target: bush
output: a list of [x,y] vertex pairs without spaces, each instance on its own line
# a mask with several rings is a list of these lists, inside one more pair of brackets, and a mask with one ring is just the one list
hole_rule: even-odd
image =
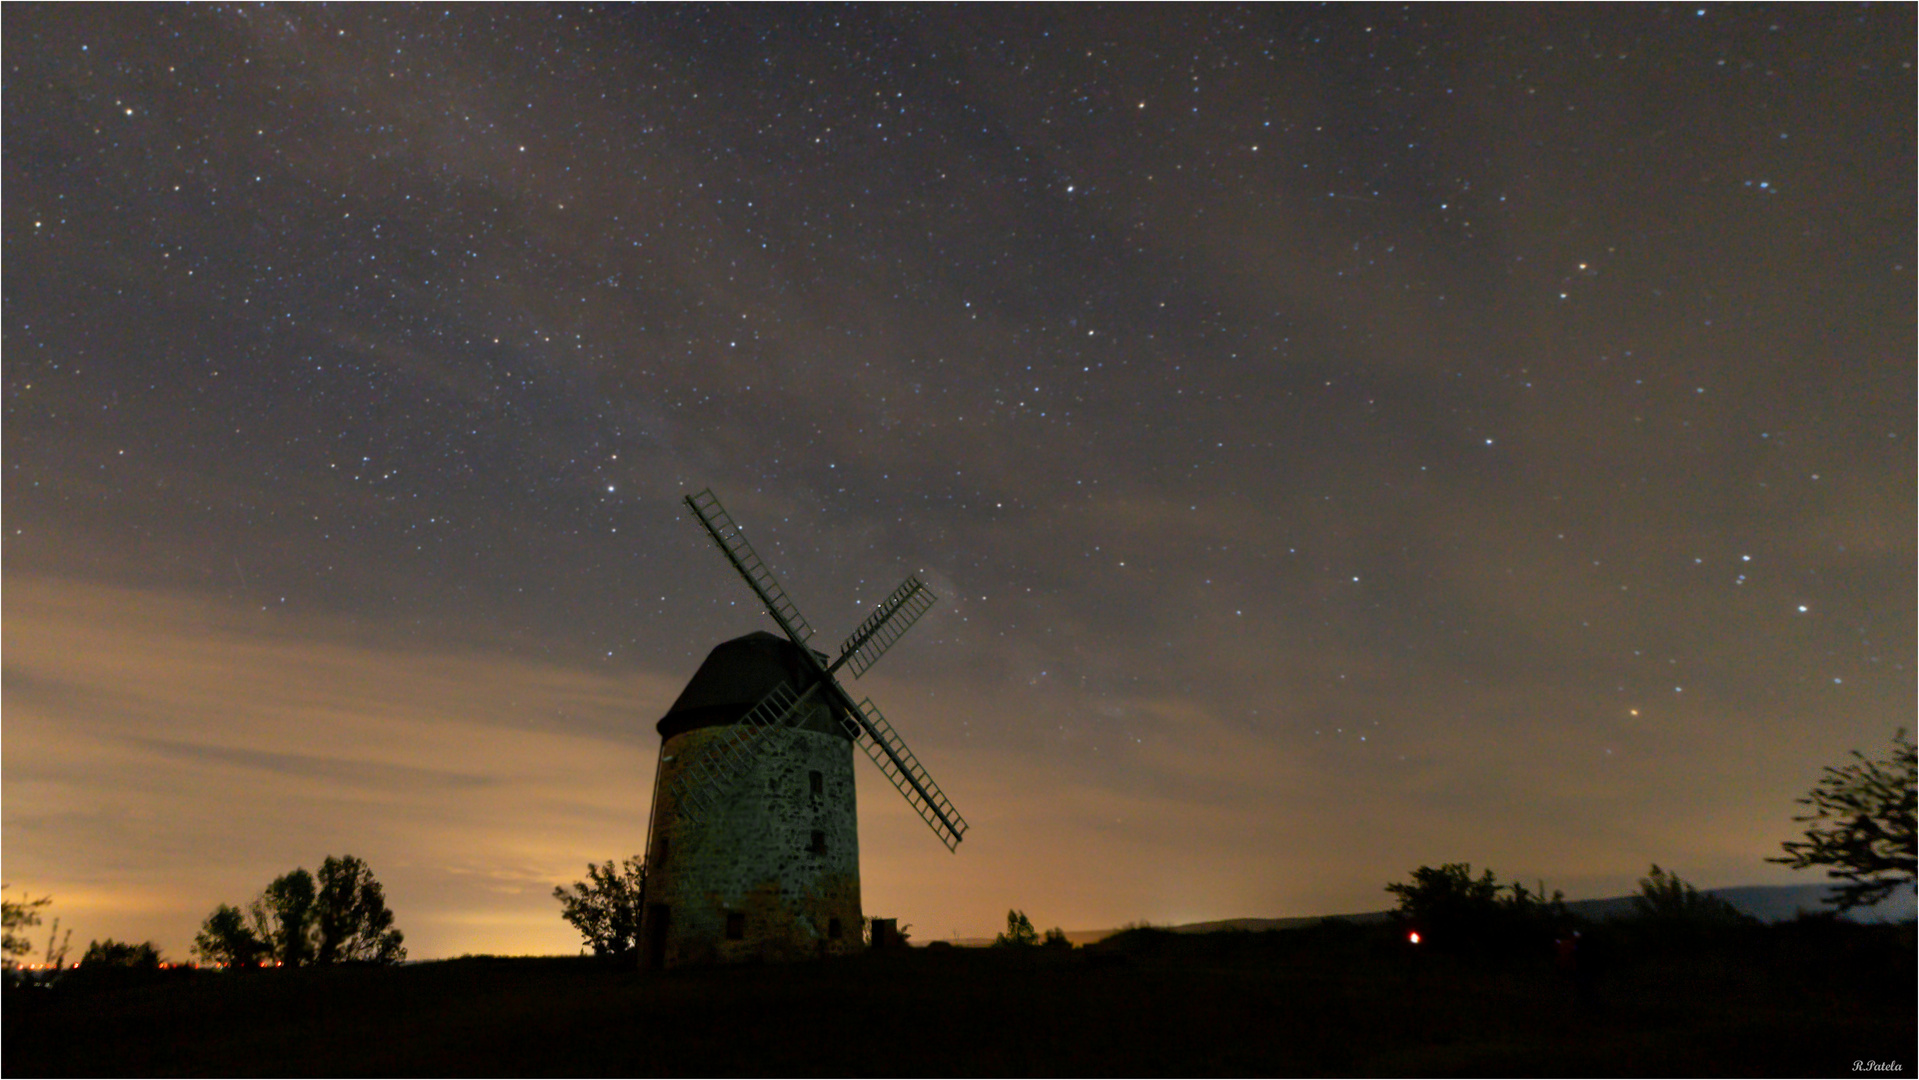
[[1547,899],[1542,883],[1535,893],[1516,882],[1502,886],[1490,869],[1475,879],[1467,862],[1435,868],[1423,866],[1412,872],[1413,882],[1388,884],[1385,889],[1400,899],[1394,915],[1404,930],[1418,933],[1421,943],[1441,948],[1510,951],[1551,940],[1555,930],[1573,920],[1557,890]]
[[90,943],[80,962],[80,969],[107,968],[158,970],[162,960],[159,950],[150,942],[144,942],[137,945],[108,939]]
[[1638,892],[1633,898],[1633,920],[1676,927],[1706,928],[1743,925],[1757,922],[1723,899],[1699,892],[1693,885],[1653,864],[1647,877],[1640,879]]
[[150,942],[130,943],[108,939],[91,942],[76,969],[61,980],[60,985],[82,992],[112,988],[127,988],[155,984],[172,973],[162,970],[165,963],[157,947]]

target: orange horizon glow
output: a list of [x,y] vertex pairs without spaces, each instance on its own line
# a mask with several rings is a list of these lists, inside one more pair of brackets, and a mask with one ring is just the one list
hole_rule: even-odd
[[[550,892],[582,876],[585,864],[639,851],[658,735],[627,717],[658,715],[678,690],[673,673],[591,674],[497,655],[372,652],[308,626],[298,640],[244,612],[186,596],[17,577],[9,581],[4,635],[10,671],[46,682],[138,688],[144,733],[130,741],[78,714],[17,692],[7,702],[8,875],[46,895],[76,936],[152,942],[180,957],[206,914],[220,903],[245,904],[277,874],[347,852],[365,858],[383,884],[413,960],[465,955],[575,955],[581,947]],[[1161,790],[1120,790],[1002,751],[951,741],[957,718],[1006,708],[964,683],[928,691],[877,676],[863,682],[909,724],[913,743],[975,824],[957,855],[947,853],[877,773],[858,771],[865,911],[914,924],[920,940],[992,938],[1009,907],[1022,907],[1046,923],[1095,930],[1133,923],[1340,914],[1388,908],[1382,886],[1450,848],[1422,822],[1420,787],[1379,792],[1358,831],[1329,834],[1299,856],[1308,865],[1365,851],[1373,869],[1359,876],[1302,878],[1282,863],[1249,877],[1234,855],[1182,847],[1179,836],[1236,828],[1231,819],[1174,794],[1206,790],[1271,804],[1263,819],[1279,823],[1317,812],[1341,782],[1273,751],[1183,702],[1138,702],[1132,707],[1178,717],[1182,736],[1139,747],[1163,780]],[[113,778],[106,804],[130,821],[156,823],[136,848],[151,858],[75,864],[63,854],[90,849],[81,835],[19,833],[21,809],[82,781]],[[1642,855],[1631,847],[1599,845],[1574,862],[1562,852],[1530,853],[1505,814],[1482,821],[1484,865],[1522,867],[1579,895],[1620,895],[1634,888]],[[1717,814],[1672,828],[1692,852],[1693,880],[1706,886],[1797,881],[1755,859],[1775,830],[1761,815],[1733,820]],[[526,711],[568,710],[605,734],[527,734],[513,718]],[[205,843],[229,853],[224,870],[181,873]],[[1123,847],[1098,822],[1117,819],[1138,823]],[[229,804],[265,808],[265,818],[226,813]],[[1367,819],[1410,823],[1391,832],[1367,828]],[[325,743],[309,737],[319,716],[331,732]]]

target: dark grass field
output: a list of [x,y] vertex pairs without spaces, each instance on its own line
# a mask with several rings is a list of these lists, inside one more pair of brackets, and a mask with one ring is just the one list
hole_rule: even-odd
[[1852,1075],[1854,1061],[1898,1062],[1909,1076],[1918,1039],[1913,926],[1857,926],[1818,921],[1667,940],[1613,933],[1589,957],[1587,986],[1559,968],[1544,946],[1500,954],[1443,953],[1404,944],[1390,928],[1329,925],[1275,932],[1187,935],[1141,930],[1077,951],[926,948],[803,964],[641,974],[582,959],[463,959],[398,967],[254,972],[164,971],[147,983],[71,979],[50,988],[8,988],[3,1019],[6,1075],[500,1075],[1004,1075],[1272,1074],[1393,1075]]

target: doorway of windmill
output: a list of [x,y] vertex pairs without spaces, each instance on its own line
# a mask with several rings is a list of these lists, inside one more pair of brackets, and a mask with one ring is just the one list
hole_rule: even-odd
[[647,964],[650,969],[657,971],[663,969],[666,953],[671,906],[664,904],[651,904],[649,908],[646,924],[648,930],[647,951]]

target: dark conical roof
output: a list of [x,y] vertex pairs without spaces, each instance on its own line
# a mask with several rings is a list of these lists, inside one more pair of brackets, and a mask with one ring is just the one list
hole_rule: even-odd
[[[791,641],[762,630],[716,645],[656,728],[664,738],[697,728],[735,723],[768,693],[783,682],[797,691],[808,685],[815,672]],[[840,724],[832,722],[824,712],[802,724],[807,729],[850,737]],[[841,710],[833,708],[834,717]]]

